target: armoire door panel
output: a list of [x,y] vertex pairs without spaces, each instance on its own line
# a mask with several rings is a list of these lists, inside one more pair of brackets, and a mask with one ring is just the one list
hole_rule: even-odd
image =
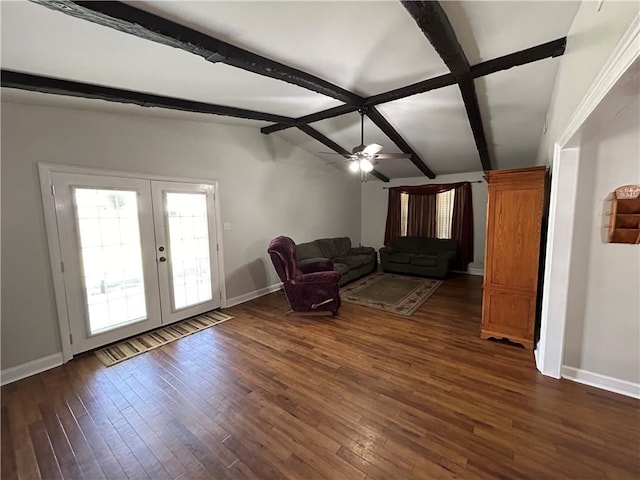
[[535,296],[504,291],[496,289],[487,289],[485,292],[485,298],[484,307],[487,312],[483,325],[483,329],[494,331],[499,331],[506,336],[512,335],[520,337],[527,336],[532,330],[535,320]]
[[503,188],[497,188],[494,195],[493,208],[494,219],[492,252],[499,252],[491,256],[493,260],[490,280],[491,284],[523,288],[535,288],[537,281],[537,272],[539,248],[539,218],[530,214],[532,206],[541,204],[541,195],[539,190],[511,190]]

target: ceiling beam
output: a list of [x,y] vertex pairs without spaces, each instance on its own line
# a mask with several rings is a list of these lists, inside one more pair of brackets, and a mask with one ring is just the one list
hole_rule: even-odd
[[264,134],[270,134],[290,127],[294,127],[300,125],[304,125],[328,118],[331,118],[356,111],[360,108],[358,106],[346,104],[295,119],[295,124],[276,124],[261,128],[261,132]]
[[140,92],[58,79],[6,70],[1,70],[0,79],[1,87],[33,91],[44,93],[102,100],[113,102],[139,105],[145,107],[155,107],[189,112],[227,116],[260,121],[293,123],[294,119],[288,117],[244,109],[162,96]]
[[460,80],[459,86],[469,121],[480,158],[482,166],[484,170],[491,170],[492,168],[488,152],[488,148],[480,111],[473,79]]
[[[436,89],[455,84],[458,80],[451,74],[446,74],[441,76],[419,82],[403,87],[363,99],[363,106],[369,107],[414,95]],[[358,110],[359,107],[351,105],[345,105],[329,109],[313,114],[297,118],[294,125],[288,124],[276,124],[261,128],[261,133],[268,134],[279,131],[299,125],[312,123],[321,120],[335,117]]]
[[486,139],[473,79],[470,79],[470,66],[462,48],[459,43],[455,33],[440,3],[436,1],[415,1],[401,0],[402,4],[416,22],[443,61],[457,79],[467,114],[481,162],[484,169],[488,170],[492,169]]
[[[174,47],[202,57],[213,63],[219,62],[261,75],[281,80],[336,99],[353,106],[361,106],[364,98],[329,82],[302,71],[248,51],[192,29],[121,2],[113,1],[31,0],[33,2],[75,17],[124,32],[146,40]],[[427,171],[434,175],[415,151],[411,150],[412,155],[411,159],[423,172]],[[400,143],[409,146],[394,129],[395,137],[391,138],[396,144]],[[390,126],[378,112],[379,121],[383,121]],[[290,119],[283,117],[287,120],[278,123],[291,123]],[[314,116],[319,119],[320,112]]]
[[140,38],[177,48],[199,56],[213,63],[219,62],[261,75],[287,82],[350,104],[361,105],[361,97],[323,79],[238,47],[174,22],[117,1],[30,0],[57,11],[130,34]]
[[[470,67],[470,76],[476,78],[548,58],[563,55],[566,47],[566,36],[527,49],[486,61]],[[393,90],[365,98],[363,102],[363,106],[372,106],[393,101],[456,84],[457,80],[453,74],[448,73]],[[302,117],[297,118],[294,124],[274,124],[261,129],[262,133],[267,134],[293,127],[297,125],[312,123],[319,120],[331,118],[355,111],[358,107],[345,105]]]
[[[349,152],[341,146],[331,140],[318,131],[307,125],[298,125],[297,128],[326,146],[337,153],[341,154],[345,158],[350,158],[352,152]],[[378,170],[373,169],[370,174],[383,181],[384,182],[389,182],[389,178],[377,171]]]
[[459,77],[469,71],[469,64],[463,50],[458,41],[454,31],[446,15],[439,2],[435,1],[413,1],[402,0],[401,2],[405,8],[413,18],[417,24],[453,75]]
[[372,106],[400,99],[456,84],[456,78],[450,73],[422,81],[403,87],[379,94],[365,98],[363,104],[365,106]]
[[410,160],[421,172],[431,179],[435,178],[435,175],[420,158],[417,154],[404,140],[393,127],[379,112],[375,107],[370,107],[366,109],[366,114],[378,127],[386,135],[399,147],[401,151],[411,155]]
[[470,71],[472,78],[477,78],[497,72],[551,57],[563,56],[566,46],[566,36],[558,39],[510,54],[480,63],[471,67]]

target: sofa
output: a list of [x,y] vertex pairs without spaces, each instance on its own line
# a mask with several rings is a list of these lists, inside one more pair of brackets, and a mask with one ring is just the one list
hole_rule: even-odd
[[341,277],[339,283],[340,286],[357,279],[376,270],[377,266],[377,254],[374,248],[370,247],[352,247],[349,237],[338,237],[336,238],[326,238],[296,245],[296,254],[300,265],[303,266],[307,263],[311,263],[320,258],[331,259],[334,264],[334,269],[340,273]]
[[384,272],[415,275],[442,279],[446,277],[451,271],[457,257],[457,244],[455,240],[424,237],[396,237],[391,239],[389,245],[380,249],[380,261],[381,267]]

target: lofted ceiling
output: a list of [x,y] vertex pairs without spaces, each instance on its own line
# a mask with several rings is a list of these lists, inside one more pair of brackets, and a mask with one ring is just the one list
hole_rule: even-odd
[[[78,2],[38,0],[0,3],[2,24],[2,101],[31,102],[95,109],[117,109],[132,114],[148,114],[245,125],[271,135],[279,135],[317,156],[319,161],[343,169],[347,163],[342,156],[317,152],[350,150],[361,142],[359,106],[366,106],[364,142],[383,145],[383,153],[410,152],[413,158],[379,161],[373,174],[380,180],[533,165],[566,35],[580,2],[536,1],[499,2],[299,1],[192,1]],[[304,118],[325,111],[343,113],[329,118]],[[258,54],[242,65],[243,51]],[[498,69],[494,60],[518,52],[526,52],[506,58]],[[557,40],[553,45],[527,50]]]

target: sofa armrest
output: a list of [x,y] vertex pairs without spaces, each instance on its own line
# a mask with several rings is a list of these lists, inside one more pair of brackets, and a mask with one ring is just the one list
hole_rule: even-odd
[[323,271],[304,274],[294,279],[293,283],[301,285],[310,284],[337,284],[341,276],[339,272],[331,270],[333,271]]
[[458,255],[454,252],[449,251],[445,252],[441,252],[437,253],[438,261],[440,263],[447,263],[451,266],[453,264],[457,256]]
[[360,246],[362,247],[354,247],[349,250],[347,254],[348,255],[360,255],[371,254],[375,253],[375,249],[372,247]]
[[334,268],[334,264],[333,260],[325,258],[312,258],[310,259],[303,260],[298,263],[298,267],[303,273],[308,274],[313,272],[328,271],[332,271]]
[[392,254],[397,252],[397,250],[395,248],[391,247],[381,247],[379,251],[380,255],[387,255]]

